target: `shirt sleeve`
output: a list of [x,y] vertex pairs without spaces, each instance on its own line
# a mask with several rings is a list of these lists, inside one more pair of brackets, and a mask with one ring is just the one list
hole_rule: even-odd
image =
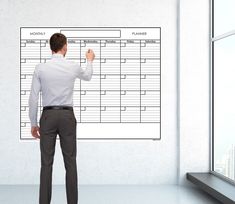
[[86,81],[90,81],[92,77],[93,71],[93,66],[92,61],[88,61],[87,64],[86,69],[84,69],[80,66],[76,67],[76,76],[81,79]]
[[37,122],[38,104],[39,93],[41,89],[40,79],[39,78],[38,72],[38,68],[36,65],[33,76],[32,81],[30,94],[28,102],[29,108],[29,116],[31,124],[31,128],[33,126],[38,126]]

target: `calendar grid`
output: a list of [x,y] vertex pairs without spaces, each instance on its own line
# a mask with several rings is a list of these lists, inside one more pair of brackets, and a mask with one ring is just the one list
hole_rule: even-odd
[[[118,39],[114,38],[90,38],[72,36],[68,36],[68,51],[65,58],[76,62],[83,68],[85,68],[87,61],[85,57],[85,53],[89,48],[94,50],[96,57],[93,63],[93,75],[91,81],[76,80],[74,88],[74,103],[73,105],[77,123],[146,123],[161,124],[161,58],[160,54],[161,50],[160,41],[160,37],[144,39],[140,38],[122,38]],[[28,100],[32,78],[35,66],[40,63],[45,63],[51,59],[51,54],[48,39],[40,38],[40,36],[29,38],[21,35],[20,54],[20,64],[21,68],[20,73],[21,82],[20,86],[21,90],[20,98],[21,106],[20,117],[22,138],[29,138],[30,122],[28,116]],[[42,111],[42,96],[40,92],[38,110],[38,122]],[[122,27],[121,32],[126,30]],[[60,33],[63,30],[59,29]]]

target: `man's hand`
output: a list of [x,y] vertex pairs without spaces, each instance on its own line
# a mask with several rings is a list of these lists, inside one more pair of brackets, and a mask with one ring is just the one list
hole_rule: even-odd
[[33,137],[40,139],[39,129],[41,129],[37,126],[32,126],[31,129],[31,133]]
[[95,55],[92,49],[88,49],[88,51],[86,53],[86,57],[88,61],[93,61],[95,57]]

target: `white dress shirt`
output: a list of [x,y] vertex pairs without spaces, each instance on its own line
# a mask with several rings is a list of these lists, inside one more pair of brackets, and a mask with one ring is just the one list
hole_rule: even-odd
[[73,92],[75,79],[78,78],[88,81],[91,80],[93,72],[92,61],[88,61],[87,64],[86,69],[81,68],[79,64],[75,62],[67,61],[62,54],[53,54],[51,60],[47,62],[36,65],[32,79],[31,90],[28,102],[29,106],[29,115],[31,126],[37,126],[38,100],[40,90],[42,93],[42,106],[62,105],[69,106],[73,106]]

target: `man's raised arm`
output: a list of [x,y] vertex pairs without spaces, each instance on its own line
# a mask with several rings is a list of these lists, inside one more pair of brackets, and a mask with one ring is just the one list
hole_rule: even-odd
[[86,81],[90,81],[92,77],[93,71],[93,67],[92,63],[95,57],[95,55],[93,51],[94,50],[89,49],[86,53],[87,65],[85,70],[80,67],[79,66],[78,73],[77,77],[81,79]]

